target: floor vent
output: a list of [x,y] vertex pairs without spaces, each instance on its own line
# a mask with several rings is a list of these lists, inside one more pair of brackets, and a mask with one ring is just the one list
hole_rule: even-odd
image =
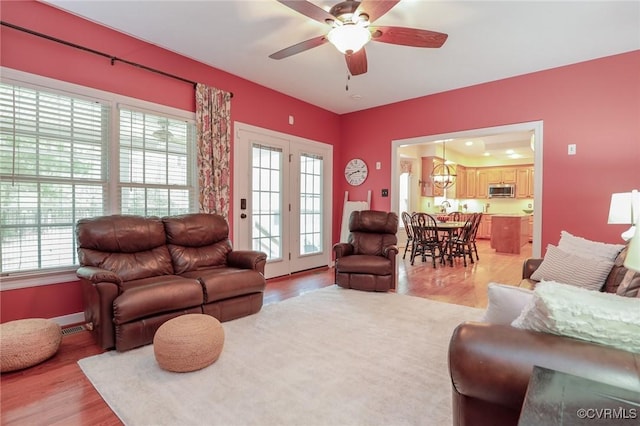
[[62,329],[62,334],[63,336],[75,334],[86,330],[85,326],[83,325],[77,325],[79,326],[75,326]]

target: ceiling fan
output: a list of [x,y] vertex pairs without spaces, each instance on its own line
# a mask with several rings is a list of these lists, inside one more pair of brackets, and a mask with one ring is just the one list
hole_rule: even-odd
[[331,29],[327,34],[295,44],[270,55],[271,59],[283,59],[330,42],[345,55],[347,66],[351,75],[359,75],[367,72],[367,60],[364,46],[370,41],[424,48],[440,48],[448,38],[447,34],[432,31],[410,28],[390,26],[370,26],[371,23],[385,14],[395,6],[400,0],[347,0],[334,5],[328,12],[308,1],[296,0],[276,0],[284,5],[312,19],[329,25]]

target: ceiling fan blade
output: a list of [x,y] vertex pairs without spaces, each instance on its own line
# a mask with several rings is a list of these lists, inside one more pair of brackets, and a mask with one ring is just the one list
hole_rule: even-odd
[[361,48],[358,52],[350,54],[345,54],[346,63],[349,70],[350,74],[354,76],[366,73],[367,71],[367,59],[365,49]]
[[366,13],[369,17],[369,22],[372,22],[379,18],[385,14],[397,4],[401,0],[362,0],[362,1],[356,13]]
[[320,36],[315,38],[304,41],[288,47],[272,54],[269,57],[277,60],[286,58],[291,56],[322,45],[328,42],[326,36]]
[[301,0],[277,0],[277,1],[290,8],[306,16],[319,22],[324,23],[328,20],[334,21],[335,17],[323,9],[307,1]]
[[402,27],[384,26],[386,27],[370,27],[372,34],[372,40],[392,44],[416,47],[434,48],[438,48],[442,46],[448,38],[447,34],[432,31]]

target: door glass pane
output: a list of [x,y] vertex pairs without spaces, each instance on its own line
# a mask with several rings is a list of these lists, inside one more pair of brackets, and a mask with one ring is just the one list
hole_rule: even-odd
[[282,196],[281,192],[283,161],[283,153],[281,149],[256,144],[252,146],[252,225],[251,236],[253,249],[267,253],[269,260],[282,259],[282,240],[281,227],[282,215],[281,209],[282,203]]
[[322,185],[322,157],[309,154],[302,154],[300,157],[300,229],[300,255],[319,253],[323,251],[321,241],[323,241],[322,216],[322,194],[323,190]]

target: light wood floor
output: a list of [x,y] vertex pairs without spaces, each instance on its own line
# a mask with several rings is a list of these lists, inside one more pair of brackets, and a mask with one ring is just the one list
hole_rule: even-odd
[[[118,425],[122,424],[91,385],[76,364],[79,359],[104,352],[92,340],[88,332],[84,331],[63,337],[60,349],[54,357],[44,363],[22,371],[2,374],[0,381],[1,404],[0,409],[0,420],[2,425]],[[519,283],[523,260],[531,255],[531,245],[524,246],[521,255],[495,254],[487,241],[481,241],[479,245],[480,261],[465,268],[460,262],[453,267],[439,265],[435,270],[429,261],[423,263],[417,258],[414,267],[409,264],[409,254],[405,260],[399,257],[399,275],[397,293],[427,298],[445,302],[477,307],[485,307],[487,302],[486,292],[487,284],[492,281],[507,284]],[[333,284],[333,269],[325,268],[294,275],[290,277],[269,280],[265,293],[265,305]]]

